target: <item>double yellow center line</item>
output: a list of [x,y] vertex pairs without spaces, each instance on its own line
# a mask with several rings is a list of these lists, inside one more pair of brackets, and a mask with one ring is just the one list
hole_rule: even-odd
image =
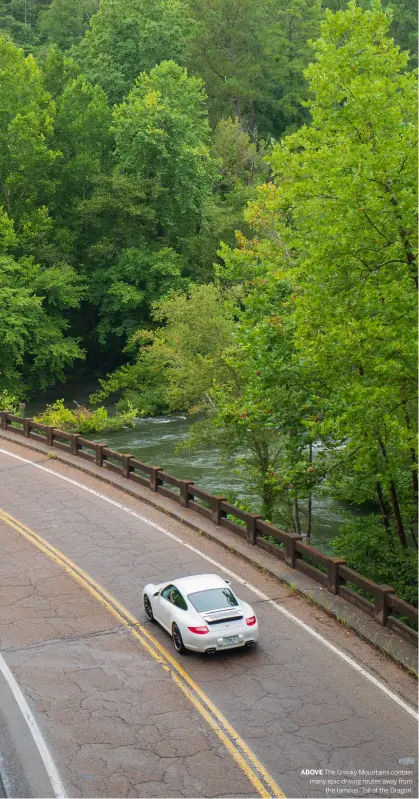
[[72,561],[48,542],[24,524],[0,509],[0,520],[16,530],[62,568],[107,609],[140,642],[142,646],[161,667],[168,673],[220,740],[261,797],[281,798],[285,795],[256,756],[223,715],[183,668],[147,629],[120,603],[91,577]]

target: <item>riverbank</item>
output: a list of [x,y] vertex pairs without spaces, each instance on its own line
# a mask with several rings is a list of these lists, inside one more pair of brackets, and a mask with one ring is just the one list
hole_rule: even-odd
[[[109,431],[98,436],[88,436],[93,440],[102,442],[112,449],[122,453],[129,453],[139,458],[142,462],[161,467],[178,478],[192,480],[200,487],[214,494],[221,494],[252,503],[255,507],[259,499],[250,492],[239,475],[224,461],[218,448],[201,448],[193,452],[183,453],[177,452],[177,446],[185,440],[197,417],[178,414],[165,416],[137,418],[133,429],[126,428],[116,431]],[[338,536],[342,525],[346,519],[366,515],[365,511],[343,505],[325,497],[315,496],[313,500],[312,545],[327,553],[332,553],[331,541]],[[99,389],[98,383],[84,379],[53,387],[27,404],[25,416],[33,416],[41,412],[47,404],[63,398],[68,407],[74,407],[74,402],[81,404],[88,404],[89,396]],[[111,412],[115,407],[109,401],[104,403]]]

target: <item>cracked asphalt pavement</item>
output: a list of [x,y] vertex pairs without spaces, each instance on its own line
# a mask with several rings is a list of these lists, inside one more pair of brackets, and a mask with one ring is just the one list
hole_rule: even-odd
[[[46,739],[70,797],[251,797],[257,795],[247,776],[172,679],[115,618],[65,572],[15,530],[0,522],[0,651],[17,680]],[[400,758],[416,758],[417,726],[404,709],[296,624],[233,580],[236,593],[257,608],[261,641],[254,651],[232,651],[209,658],[191,655],[176,658],[247,743],[288,797],[333,796],[300,772],[305,769],[395,770]],[[168,634],[145,620],[140,597],[143,585],[189,574],[217,571],[215,567],[177,541],[91,493],[2,453],[0,457],[0,507],[29,527],[72,560],[121,602],[175,656]],[[318,630],[411,704],[415,703],[416,691],[414,679],[344,628],[250,564],[155,509],[67,466],[8,442],[7,449],[81,483],[135,510],[237,573]],[[418,796],[415,784],[403,796]],[[371,796],[362,789],[349,795]]]

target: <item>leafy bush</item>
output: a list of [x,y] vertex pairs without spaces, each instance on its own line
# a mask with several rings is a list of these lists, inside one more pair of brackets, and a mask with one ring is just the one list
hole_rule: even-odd
[[112,430],[118,430],[126,426],[134,427],[134,419],[137,415],[137,410],[132,407],[126,409],[125,412],[110,416],[106,408],[102,407],[92,410],[84,406],[77,406],[75,410],[71,410],[65,407],[63,398],[47,406],[43,413],[33,418],[36,422],[47,424],[65,431],[86,434],[102,432]]
[[385,531],[379,519],[374,516],[355,520],[343,525],[342,533],[331,543],[336,554],[346,559],[348,565],[359,573],[378,584],[391,585],[398,596],[413,605],[417,606],[417,584],[418,554],[416,550],[402,548],[397,539],[389,536]]
[[6,389],[0,392],[0,410],[15,414],[17,413],[19,406],[19,400],[16,396],[11,394]]

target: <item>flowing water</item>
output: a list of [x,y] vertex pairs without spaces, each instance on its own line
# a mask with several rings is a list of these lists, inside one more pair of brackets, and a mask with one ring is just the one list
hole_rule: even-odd
[[[197,485],[215,494],[228,495],[231,491],[239,498],[256,501],[235,471],[223,461],[220,452],[217,448],[203,448],[193,453],[176,453],[176,446],[187,437],[189,429],[194,420],[184,415],[169,415],[162,417],[148,417],[137,420],[135,428],[106,433],[93,439],[105,444],[114,450],[134,455],[143,462],[161,467],[167,472],[180,478],[193,480]],[[337,536],[344,518],[355,511],[325,498],[313,498],[313,514],[312,545],[324,551],[330,551],[330,541]],[[30,402],[26,409],[26,414],[32,417],[44,409],[46,404],[60,398],[64,398],[67,406],[72,408],[72,402],[76,397],[78,403],[87,405],[89,395],[98,389],[97,385],[88,384],[84,383],[55,387]],[[304,518],[302,524],[304,530]]]

